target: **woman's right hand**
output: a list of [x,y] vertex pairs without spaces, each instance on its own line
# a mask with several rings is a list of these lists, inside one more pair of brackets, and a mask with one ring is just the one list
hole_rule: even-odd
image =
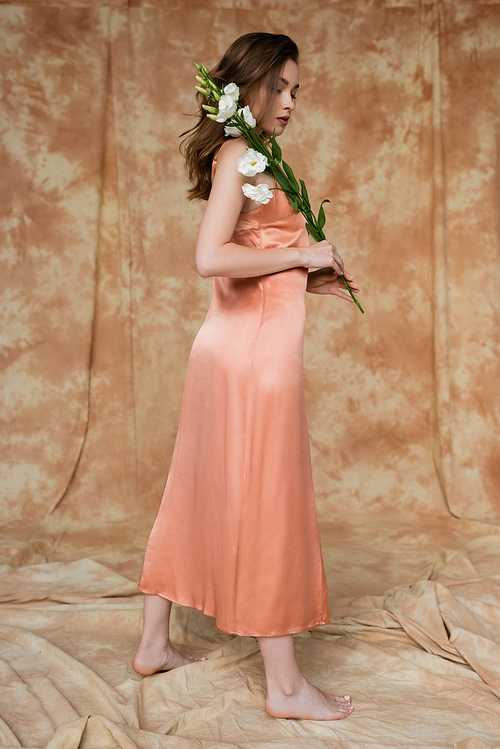
[[319,242],[314,243],[302,250],[304,258],[303,267],[310,268],[322,268],[331,267],[339,275],[344,275],[344,266],[343,261],[338,252],[335,246],[325,239]]

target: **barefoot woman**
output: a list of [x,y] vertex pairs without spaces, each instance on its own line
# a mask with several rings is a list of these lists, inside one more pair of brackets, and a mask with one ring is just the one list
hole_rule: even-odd
[[[327,590],[316,517],[304,399],[302,363],[305,291],[334,294],[351,301],[341,289],[342,260],[328,240],[309,245],[303,217],[289,206],[284,193],[276,190],[268,204],[257,204],[241,192],[245,183],[277,186],[267,173],[245,178],[238,170],[238,160],[249,147],[242,138],[225,136],[224,126],[203,116],[183,143],[191,183],[190,198],[208,200],[196,250],[196,267],[202,277],[214,277],[214,292],[207,318],[195,340],[189,361],[176,445],[162,501],[148,544],[140,587],[144,594],[144,630],[133,668],[145,675],[191,662],[172,647],[167,633],[171,601],[205,611],[224,632],[258,637],[267,679],[266,712],[277,717],[333,720],[348,717],[352,710],[350,698],[325,694],[307,682],[295,660],[293,634],[330,622]],[[283,35],[252,33],[235,40],[211,75],[220,88],[235,82],[240,89],[239,102],[249,106],[262,133],[282,135],[294,109],[298,85],[298,51],[294,41]],[[353,289],[359,287],[345,274]]]

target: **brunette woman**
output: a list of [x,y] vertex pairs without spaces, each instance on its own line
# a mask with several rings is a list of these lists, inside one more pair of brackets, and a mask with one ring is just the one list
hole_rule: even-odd
[[[199,121],[184,140],[184,153],[191,182],[190,199],[208,200],[196,248],[196,267],[201,276],[214,278],[214,293],[207,317],[195,340],[190,357],[174,454],[161,505],[148,544],[140,587],[144,594],[144,633],[133,664],[136,671],[145,675],[191,663],[170,644],[168,629],[171,602],[202,610],[225,632],[258,637],[267,679],[266,711],[275,717],[332,720],[347,718],[353,710],[350,697],[328,695],[310,684],[301,673],[295,657],[293,635],[330,622],[327,589],[317,525],[303,387],[303,339],[306,292],[333,294],[351,302],[342,285],[341,274],[357,290],[335,247],[327,240],[309,245],[302,215],[293,210],[269,173],[245,178],[236,167],[249,146],[242,138],[225,135],[224,125],[208,119],[200,108]],[[217,85],[238,84],[240,105],[248,105],[262,133],[281,135],[289,125],[299,85],[298,49],[287,35],[252,33],[236,39],[211,74]],[[256,204],[241,191],[244,183],[269,185],[274,195],[268,203]]]

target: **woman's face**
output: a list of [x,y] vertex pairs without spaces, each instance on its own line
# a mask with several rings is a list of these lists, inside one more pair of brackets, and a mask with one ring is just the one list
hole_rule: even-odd
[[[259,128],[267,134],[271,134],[275,131],[276,136],[282,135],[287,125],[291,113],[295,107],[295,100],[299,84],[299,70],[297,64],[289,58],[283,67],[280,74],[279,87],[272,105],[268,114],[261,119],[256,115]],[[264,101],[264,92],[261,92],[257,99],[255,108],[257,112],[261,109]]]

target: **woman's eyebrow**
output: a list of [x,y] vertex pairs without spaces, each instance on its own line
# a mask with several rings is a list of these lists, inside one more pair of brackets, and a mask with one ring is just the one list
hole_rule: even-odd
[[[280,80],[283,84],[288,85],[289,85],[289,81],[281,77]],[[294,86],[294,89],[296,89],[298,88],[300,84],[296,84],[296,86]]]

